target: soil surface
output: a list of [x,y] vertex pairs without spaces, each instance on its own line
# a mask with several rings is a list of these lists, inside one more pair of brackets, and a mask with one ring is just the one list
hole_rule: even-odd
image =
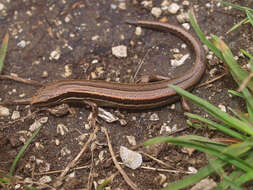
[[[225,7],[215,1],[204,0],[184,1],[180,0],[174,1],[107,0],[100,0],[96,1],[88,0],[22,0],[16,1],[0,0],[0,40],[8,30],[10,36],[8,50],[2,74],[7,75],[16,75],[23,78],[38,81],[44,84],[58,80],[79,79],[100,80],[130,83],[139,79],[142,75],[153,74],[171,77],[185,73],[192,65],[194,54],[179,38],[171,34],[133,26],[126,24],[125,20],[145,20],[167,22],[172,24],[181,25],[178,21],[177,16],[188,11],[192,7],[196,15],[197,22],[207,36],[214,34],[222,37],[238,58],[239,63],[246,65],[248,60],[240,55],[240,48],[252,53],[253,28],[248,23],[231,33],[225,34],[229,29],[245,17],[244,12]],[[104,109],[118,117],[117,121],[109,123],[98,117],[99,130],[72,171],[68,172],[61,185],[61,189],[89,189],[88,184],[92,184],[94,189],[108,177],[117,174],[106,189],[131,189],[116,168],[112,160],[105,134],[100,127],[107,128],[113,150],[121,163],[119,155],[120,146],[124,146],[142,153],[143,159],[142,167],[133,170],[125,166],[121,165],[128,176],[140,189],[160,189],[170,183],[183,178],[191,171],[199,169],[208,162],[205,154],[197,151],[192,152],[184,148],[167,144],[149,147],[151,148],[136,147],[152,137],[166,136],[198,135],[214,139],[222,135],[208,129],[196,129],[188,127],[182,106],[178,103],[150,110],[130,111],[107,108]],[[91,110],[88,106],[77,104],[70,104],[69,113],[59,117],[42,110],[28,117],[32,113],[39,110],[30,106],[6,106],[9,110],[9,115],[0,117],[0,170],[8,172],[14,159],[24,144],[33,132],[33,127],[37,125],[44,126],[28,147],[19,161],[15,173],[20,182],[15,184],[15,189],[23,189],[25,180],[29,185],[29,180],[53,187],[60,173],[78,154],[94,130],[89,121]],[[226,110],[230,107],[237,109],[243,109],[242,100],[228,95],[227,90],[238,88],[229,74],[224,77],[210,84],[195,88],[192,92],[197,95]],[[0,80],[0,95],[1,101],[26,98],[34,95],[38,87],[21,83],[11,80]],[[226,72],[224,65],[205,48],[207,59],[207,69],[200,83],[210,80]],[[191,54],[183,66],[172,67],[170,60],[188,53]],[[112,48],[121,45],[127,48],[127,57],[117,57],[112,54]],[[169,13],[165,2],[178,4],[180,8],[176,14]],[[202,110],[190,103],[193,112],[209,118],[207,114]],[[253,1],[231,1],[230,2],[253,8]],[[154,7],[161,8],[161,15],[154,16]],[[167,166],[154,160],[150,156],[164,162]],[[134,77],[140,64],[142,65],[135,79]],[[191,28],[189,32],[196,36]]]

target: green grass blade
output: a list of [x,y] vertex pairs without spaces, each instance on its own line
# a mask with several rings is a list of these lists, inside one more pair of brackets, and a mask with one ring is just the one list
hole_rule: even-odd
[[247,102],[248,104],[249,105],[252,110],[253,108],[253,98],[251,94],[251,92],[248,92],[250,91],[246,88],[244,88],[243,87],[242,92],[246,100],[246,104]]
[[223,57],[221,53],[218,48],[213,45],[205,36],[203,32],[201,30],[197,23],[196,23],[194,18],[192,12],[189,13],[189,18],[192,26],[202,42],[206,45],[207,45],[210,50],[214,52],[214,54],[222,60],[223,60]]
[[[181,180],[174,182],[162,190],[175,190],[182,189],[191,185],[193,185],[197,183],[199,181],[209,176],[213,173],[219,168],[225,167],[227,164],[228,163],[224,161],[219,159],[217,159],[213,161],[212,160],[212,164],[209,163],[209,164],[199,170],[197,174],[195,174],[188,176],[185,177]],[[244,152],[235,151],[233,151],[233,149],[228,151],[236,153],[233,155],[235,156],[239,156],[245,152],[243,151]],[[250,158],[253,158],[253,156],[249,155]],[[236,170],[241,172],[240,174],[242,173],[241,170]],[[215,168],[212,166],[215,165]],[[230,179],[232,177],[231,175]],[[235,175],[234,173],[233,175]],[[238,183],[237,184],[238,186]]]
[[238,118],[245,123],[250,127],[252,128],[253,131],[253,122],[249,119],[248,114],[243,113],[238,110],[236,111],[231,108],[230,111]]
[[[197,183],[199,181],[207,177],[216,171],[215,170],[212,166],[213,165],[209,164],[204,167],[200,169],[199,169],[198,173],[188,176],[185,177],[181,180],[179,180],[170,184],[165,188],[162,190],[177,190],[182,189],[191,185],[193,185]],[[216,169],[218,167],[224,167],[227,163],[221,160],[215,160]]]
[[242,49],[240,49],[241,52],[250,59],[253,59],[253,55],[252,55],[248,52]]
[[216,129],[217,129],[222,132],[232,137],[242,140],[247,140],[247,137],[227,127],[223,125],[219,124],[216,123],[212,121],[195,114],[189,113],[184,114],[191,118],[196,119],[205,123]]
[[[234,181],[242,175],[244,173],[240,170],[238,169],[234,171],[228,176],[230,176],[230,180],[231,179]],[[228,185],[227,181],[221,181],[220,184],[213,190],[220,190],[227,189],[229,187],[229,183]]]
[[252,13],[251,13],[247,10],[246,9],[246,13],[249,20],[252,26],[253,26],[253,17]]
[[253,12],[253,9],[250,9],[250,8],[237,5],[236,5],[232,3],[221,0],[219,0],[220,2],[227,6],[231,6],[233,8],[238,9],[244,11],[248,10],[249,12]]
[[188,92],[176,86],[172,85],[169,86],[172,88],[178,93],[191,101],[197,105],[201,106],[204,109],[210,114],[223,122],[227,125],[231,127],[246,133],[252,136],[253,136],[253,131],[247,124],[243,122],[238,119],[231,116],[227,113],[222,111],[221,110],[210,103]]
[[103,183],[98,186],[96,190],[102,190],[111,182],[111,178],[107,178]]
[[253,55],[252,55],[248,52],[242,49],[240,49],[241,52],[251,60],[249,61],[250,67],[250,71],[253,72]]
[[[204,167],[200,169],[199,169],[198,173],[188,176],[185,177],[181,180],[179,180],[170,184],[165,188],[162,190],[177,190],[182,189],[191,185],[193,185],[197,183],[199,181],[207,177],[216,171],[215,170],[212,166],[213,165],[209,164]],[[222,167],[226,166],[227,163],[225,161],[219,160],[215,160],[214,162],[216,166],[216,168]]]
[[246,103],[248,113],[250,121],[252,122],[253,120],[253,110],[251,106],[250,107],[249,103]]
[[225,182],[234,190],[244,190],[244,188],[240,187],[236,184],[233,182],[234,181],[229,178],[230,177],[225,176],[221,176],[223,177],[223,181],[227,181]]
[[190,140],[180,137],[175,137],[177,138],[171,137],[159,137],[148,140],[143,144],[145,145],[150,145],[156,143],[168,142],[171,143],[181,146],[190,147],[217,157],[220,159],[225,161],[247,172],[252,171],[253,171],[253,165],[249,164],[235,155],[240,154],[242,154],[246,152],[252,147],[249,146],[253,146],[253,143],[250,141],[246,141],[244,142],[231,145],[229,147],[221,149],[221,146],[212,146],[215,144],[210,145],[209,143],[202,143]]
[[[199,124],[194,122],[193,124],[190,120],[188,120],[186,121],[187,125],[190,125],[188,126],[192,127],[196,129],[204,128],[205,127]],[[210,128],[211,128],[211,127],[210,126]],[[213,129],[213,128],[212,127],[212,129]]]
[[[217,36],[213,35],[214,42],[218,48],[219,48],[226,62],[230,69],[230,71],[235,81],[237,81],[239,84],[240,85],[249,74],[246,70],[242,69],[240,65],[238,64],[234,58],[234,57],[231,51],[225,43],[220,39]],[[253,91],[253,80],[250,80],[247,85],[249,89]]]
[[181,138],[192,141],[202,143],[206,143],[204,144],[208,143],[209,147],[211,145],[215,145],[214,147],[219,149],[219,147],[222,147],[222,149],[221,149],[222,151],[225,146],[226,148],[226,144],[212,140],[208,138],[200,136],[194,135],[188,135]]
[[35,187],[25,186],[25,189],[28,190],[42,190],[40,189]]
[[[214,161],[213,160],[211,165],[210,162],[208,165],[200,169],[197,174],[194,174],[186,177],[181,180],[174,182],[167,187],[162,190],[175,190],[182,189],[189,186],[194,184],[201,180],[201,179],[205,178],[210,175],[214,172],[219,168],[221,168],[227,165],[227,164],[225,161],[218,159]],[[233,153],[235,157],[236,156],[239,156],[243,154],[248,151],[251,147],[252,146],[249,146],[248,142],[244,143],[241,143],[240,146],[235,146],[227,148],[224,151],[229,153]],[[166,140],[166,137],[161,138],[163,139],[156,138],[149,140],[149,143],[147,140],[146,144],[153,144],[153,142],[161,142],[161,140]],[[246,147],[247,147],[247,149],[243,148]],[[244,149],[242,152],[241,149]],[[212,166],[215,165],[215,168]]]
[[253,179],[253,172],[251,171],[249,172],[248,172],[245,174],[244,174],[237,179],[236,178],[235,182],[237,185],[241,185]]
[[2,70],[4,64],[4,61],[5,59],[8,46],[9,35],[8,32],[7,32],[4,37],[2,43],[0,53],[0,72],[1,74]]
[[229,93],[231,94],[242,98],[245,99],[245,98],[242,93],[232,90],[228,90]]
[[227,34],[235,30],[242,25],[246,23],[249,19],[247,18],[244,19],[239,22],[240,23],[235,24],[232,28],[227,31]]
[[7,178],[1,178],[0,176],[0,182],[4,183],[5,184],[10,184],[10,180]]
[[[250,180],[252,180],[252,178],[248,176],[252,175],[250,174],[246,174],[248,173],[244,174],[241,170],[236,169],[238,170],[233,171],[230,175],[230,178],[232,178],[234,182],[238,185],[241,185],[246,182]],[[222,190],[228,188],[229,184],[228,184],[224,181],[222,181],[216,188],[215,190]],[[253,161],[253,151],[250,151],[248,156],[247,156],[245,160],[247,161],[245,162],[252,163]]]
[[40,126],[32,135],[27,141],[21,149],[13,162],[10,169],[9,174],[11,176],[13,176],[13,173],[19,160],[23,154],[26,149],[29,145],[33,139],[37,134],[41,128]]

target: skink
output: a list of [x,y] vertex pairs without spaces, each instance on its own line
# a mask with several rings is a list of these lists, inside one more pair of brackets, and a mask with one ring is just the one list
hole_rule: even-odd
[[147,109],[159,107],[173,102],[177,100],[178,96],[174,90],[168,86],[171,84],[176,85],[184,89],[189,89],[198,83],[205,71],[205,56],[203,48],[191,34],[180,27],[169,24],[149,21],[128,21],[129,24],[137,25],[143,27],[169,32],[180,38],[192,49],[195,54],[195,58],[193,66],[189,71],[175,78],[168,80],[163,80],[155,82],[132,84],[108,82],[95,80],[62,80],[49,83],[39,89],[33,97],[23,100],[12,101],[13,104],[30,104],[36,106],[50,106],[67,102],[83,102],[84,100],[93,102],[102,107],[112,107],[128,109]]

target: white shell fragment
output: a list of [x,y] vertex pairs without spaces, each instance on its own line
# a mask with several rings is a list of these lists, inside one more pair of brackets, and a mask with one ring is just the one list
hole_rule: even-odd
[[44,184],[50,183],[52,180],[53,179],[49,176],[44,176],[39,179],[39,183]]
[[115,122],[116,121],[120,119],[111,113],[101,108],[98,108],[98,116],[104,120],[109,123]]
[[208,179],[204,179],[199,182],[190,189],[193,190],[210,190],[215,189],[215,188],[217,185],[218,184],[211,179],[207,178]]
[[48,117],[43,117],[37,120],[35,120],[35,121],[29,128],[30,131],[34,131],[40,127],[48,121]]
[[13,120],[19,119],[20,117],[20,112],[18,111],[13,111],[11,118]]
[[122,58],[127,57],[127,47],[123,45],[119,45],[119,46],[112,47],[112,54],[118,58]]
[[120,156],[122,160],[123,164],[130,168],[134,170],[135,169],[136,169],[141,166],[142,162],[142,156],[141,154],[128,149],[129,148],[127,148],[123,146],[121,146],[120,149]]
[[190,56],[190,54],[185,54],[187,55],[182,56],[182,58],[178,60],[175,59],[171,60],[171,64],[173,67],[177,67],[183,65],[187,58],[188,59]]
[[159,117],[157,113],[153,113],[150,117],[149,120],[152,121],[159,121]]

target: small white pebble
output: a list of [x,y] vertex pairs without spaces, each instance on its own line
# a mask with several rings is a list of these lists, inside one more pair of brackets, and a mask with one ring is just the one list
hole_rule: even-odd
[[0,11],[1,11],[5,8],[4,4],[0,3]]
[[68,77],[72,75],[72,72],[69,66],[70,65],[65,65],[64,70],[65,68],[65,72],[63,77],[67,78]]
[[170,106],[170,109],[174,110],[176,106],[177,105],[173,104]]
[[62,135],[63,136],[69,131],[67,127],[66,125],[65,127],[65,125],[61,123],[57,125],[57,133]]
[[94,61],[93,59],[91,63],[94,64],[98,63],[99,61],[96,59],[94,59]]
[[18,47],[23,48],[26,46],[26,41],[25,40],[21,40],[17,45]]
[[226,107],[224,105],[220,104],[218,106],[222,111],[226,112]]
[[237,62],[239,58],[238,56],[234,56],[234,58]]
[[47,71],[43,71],[42,76],[42,78],[47,78],[48,76],[48,72]]
[[26,94],[24,93],[23,93],[19,95],[20,98],[24,98]]
[[188,13],[182,12],[184,13],[182,13],[178,15],[176,16],[178,17],[176,17],[179,23],[183,23],[189,21],[189,18]]
[[118,58],[122,58],[127,57],[127,47],[123,45],[119,45],[119,46],[112,47],[112,54]]
[[166,175],[163,174],[159,174],[160,179],[159,184],[162,185],[166,182],[167,178]]
[[153,1],[151,0],[147,1],[149,0],[145,0],[141,2],[141,5],[146,8],[150,8],[153,7]]
[[58,146],[60,145],[60,140],[59,139],[55,139],[55,143],[57,147]]
[[171,14],[176,14],[178,12],[179,8],[180,8],[178,4],[174,3],[172,3],[168,8],[168,12]]
[[177,131],[178,127],[177,124],[174,124],[171,129],[171,132]]
[[183,23],[182,26],[187,30],[191,29],[190,28],[190,24],[188,23]]
[[140,36],[142,32],[142,28],[140,27],[136,27],[135,34],[138,36]]
[[162,7],[167,6],[169,6],[170,2],[167,0],[163,0],[163,2],[161,4]]
[[133,136],[126,136],[127,139],[130,145],[135,146],[137,144],[136,141],[135,137]]
[[167,122],[166,122],[164,123],[163,123],[161,127],[159,132],[161,135],[165,135],[171,133],[171,130],[172,132],[170,125],[169,127]]
[[209,8],[211,7],[211,4],[210,3],[206,3],[206,7]]
[[48,183],[52,181],[52,178],[49,176],[44,176],[39,179],[39,183],[44,184]]
[[187,46],[184,42],[182,45],[181,43],[181,48],[183,49],[187,48]]
[[117,5],[113,4],[110,5],[111,9],[116,9],[117,7]]
[[53,60],[58,60],[60,57],[61,53],[59,49],[57,49],[55,50],[50,53],[50,55],[49,59],[51,60],[55,59]]
[[217,72],[217,68],[212,68],[214,69],[211,69],[209,73],[211,77],[214,77]]
[[186,0],[184,0],[182,3],[183,6],[189,6],[190,4],[190,2]]
[[205,57],[209,60],[212,60],[213,58],[213,54],[209,54]]
[[91,38],[93,42],[94,41],[97,41],[99,39],[99,35],[96,35]]
[[151,14],[157,18],[161,16],[162,12],[161,8],[157,7],[153,7],[151,11]]
[[69,174],[68,177],[72,178],[76,176],[75,173],[76,172],[73,172]]
[[64,20],[66,23],[69,23],[71,19],[71,15],[67,15]]
[[16,184],[14,188],[16,189],[20,189],[21,185],[22,184]]
[[10,114],[10,112],[8,108],[6,107],[0,106],[0,116],[9,116]]
[[180,50],[177,48],[173,48],[171,51],[171,52],[176,53],[180,53]]
[[125,10],[126,10],[126,3],[125,2],[121,2],[122,3],[119,3],[118,7],[120,8],[118,9]]
[[16,111],[13,111],[11,118],[13,120],[19,119],[20,117],[20,112],[15,110]]

